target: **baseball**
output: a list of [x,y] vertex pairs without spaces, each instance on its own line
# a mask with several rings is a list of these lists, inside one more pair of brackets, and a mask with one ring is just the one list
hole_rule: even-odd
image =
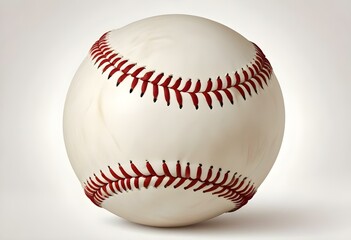
[[64,111],[64,139],[69,159],[87,197],[96,205],[132,222],[146,225],[162,227],[184,226],[207,220],[227,212],[235,211],[243,206],[252,198],[274,164],[281,145],[284,129],[284,104],[280,86],[269,62],[259,47],[228,27],[204,18],[185,15],[164,15],[144,19],[104,34],[95,42],[73,78],[66,99]]

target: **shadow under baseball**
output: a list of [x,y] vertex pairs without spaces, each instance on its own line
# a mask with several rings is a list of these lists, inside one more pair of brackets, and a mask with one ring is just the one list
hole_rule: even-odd
[[328,221],[328,217],[322,209],[315,206],[295,206],[287,204],[278,206],[248,206],[233,213],[227,213],[213,219],[200,223],[184,227],[172,228],[158,228],[135,224],[124,220],[120,218],[112,217],[107,220],[109,224],[117,225],[135,230],[142,230],[148,232],[163,234],[182,235],[198,235],[215,236],[231,234],[249,235],[282,234],[286,233],[303,234],[312,234],[318,232],[327,231],[329,225]]

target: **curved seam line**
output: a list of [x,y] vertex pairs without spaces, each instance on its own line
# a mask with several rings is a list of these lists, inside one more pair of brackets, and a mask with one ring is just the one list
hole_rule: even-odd
[[[235,206],[231,211],[237,210],[243,206],[253,197],[256,192],[254,185],[250,180],[245,186],[245,183],[248,177],[244,177],[240,181],[241,175],[236,178],[237,172],[230,179],[228,175],[230,171],[227,171],[221,180],[221,168],[214,174],[212,165],[208,170],[206,180],[201,179],[202,167],[201,163],[197,169],[196,178],[190,177],[191,173],[190,164],[188,163],[185,169],[185,178],[182,174],[183,170],[178,160],[176,166],[177,176],[173,176],[170,172],[168,166],[165,161],[163,161],[162,168],[164,174],[160,175],[156,173],[150,163],[147,160],[146,164],[149,174],[142,174],[137,167],[130,161],[131,168],[136,176],[131,176],[119,163],[119,169],[122,175],[115,173],[117,172],[108,166],[110,174],[108,174],[100,169],[100,178],[95,173],[93,178],[91,177],[84,182],[84,191],[88,198],[96,205],[100,207],[103,201],[110,197],[119,193],[123,193],[135,189],[139,189],[143,187],[147,189],[151,184],[151,178],[156,177],[157,181],[152,186],[156,188],[160,187],[165,178],[169,178],[163,186],[166,187],[173,185],[174,189],[186,184],[184,190],[193,189],[195,192],[200,190],[204,193],[210,193],[226,199],[233,202]],[[139,179],[143,179],[143,182],[139,183]],[[184,183],[189,179],[191,183]],[[200,182],[200,186],[195,185]],[[138,186],[142,183],[144,186]],[[115,180],[110,179],[115,177]],[[112,175],[109,177],[106,175]],[[211,181],[210,179],[214,177]]]
[[[169,77],[173,78],[174,74],[170,74],[166,75],[162,72],[155,75],[156,70],[146,70],[146,66],[138,67],[136,69],[143,69],[139,72],[145,72],[145,75],[142,77],[134,77],[139,80],[147,82],[161,87],[165,87],[176,90],[180,92],[187,93],[205,93],[217,91],[221,91],[241,85],[245,84],[247,82],[260,76],[265,82],[269,80],[272,72],[272,68],[268,60],[260,48],[256,44],[252,43],[256,50],[255,58],[250,62],[251,66],[240,67],[242,74],[239,73],[240,70],[236,70],[231,78],[229,73],[226,73],[224,77],[217,76],[217,80],[220,79],[223,85],[224,80],[229,76],[235,83],[234,85],[226,86],[225,88],[221,88],[199,91],[185,91],[182,89],[174,89],[174,86],[169,86],[169,84],[166,86],[149,80],[152,76],[156,76],[164,75],[161,77]],[[115,57],[121,58],[116,62],[124,62],[123,65],[127,65],[129,60],[125,58],[119,53],[114,50],[107,41],[107,36],[109,32],[107,32],[93,45],[90,51],[92,57],[96,58],[97,55],[101,57],[106,57],[101,62],[105,60],[115,69],[117,68],[116,63],[112,63],[105,54],[107,51],[109,55],[117,54]],[[117,72],[122,72],[122,76],[130,76],[134,73],[127,72],[123,72],[121,67]],[[132,70],[138,63],[132,63],[127,66],[133,65]],[[191,81],[191,84],[195,83],[189,77],[187,81]],[[100,54],[95,54],[97,50],[100,50]],[[95,63],[99,62],[102,58],[97,58],[98,59]],[[182,80],[182,76],[175,81]],[[209,78],[208,82],[209,81],[213,82],[212,78]],[[254,73],[253,75],[251,72],[252,70]],[[196,82],[201,80],[199,78]],[[247,67],[247,70],[243,69]],[[258,69],[258,71],[253,69]],[[262,77],[262,73],[264,74]],[[115,74],[116,72],[112,73]],[[144,76],[149,75],[151,76]]]
[[[223,108],[223,97],[227,97],[231,104],[234,104],[234,92],[230,91],[236,89],[245,101],[246,99],[246,91],[251,97],[253,89],[257,95],[257,84],[264,90],[263,81],[267,87],[272,73],[272,67],[262,51],[256,44],[252,43],[255,46],[256,52],[255,58],[249,63],[252,65],[246,65],[247,71],[242,66],[240,74],[237,69],[232,76],[228,73],[223,77],[217,76],[217,85],[218,89],[213,89],[214,84],[210,77],[207,83],[205,90],[201,90],[201,82],[198,78],[197,82],[188,79],[183,86],[181,76],[174,83],[173,75],[166,75],[162,72],[157,74],[155,70],[148,71],[145,66],[141,67],[134,63],[128,64],[129,60],[114,51],[108,42],[107,37],[110,31],[101,36],[99,40],[95,42],[90,51],[92,61],[95,61],[94,65],[99,62],[97,69],[103,66],[102,74],[109,69],[108,79],[118,72],[122,74],[117,79],[116,87],[128,77],[133,77],[131,85],[130,92],[131,94],[139,81],[142,81],[141,92],[141,98],[145,94],[148,85],[151,84],[155,103],[159,95],[159,88],[163,89],[165,101],[169,107],[171,98],[170,90],[174,91],[176,99],[181,109],[183,105],[183,100],[182,93],[188,93],[196,109],[198,109],[199,100],[197,94],[201,93],[204,97],[211,110],[212,108],[212,98],[216,98]],[[191,87],[194,88],[190,92]]]

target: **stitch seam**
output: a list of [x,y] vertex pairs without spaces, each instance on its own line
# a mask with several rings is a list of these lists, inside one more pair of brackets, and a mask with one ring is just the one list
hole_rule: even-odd
[[[132,77],[130,92],[131,94],[137,85],[141,85],[141,91],[140,96],[143,97],[147,89],[152,89],[153,101],[156,102],[159,98],[160,88],[164,93],[164,99],[169,107],[171,99],[170,91],[173,91],[177,102],[181,109],[183,106],[183,100],[184,94],[189,94],[196,109],[199,109],[199,96],[202,95],[211,110],[213,107],[213,99],[217,100],[222,108],[223,106],[223,99],[227,98],[231,104],[234,104],[234,95],[237,91],[245,101],[247,99],[247,95],[252,96],[252,90],[258,95],[258,88],[264,89],[264,85],[268,86],[268,82],[272,73],[272,67],[262,51],[256,44],[252,43],[255,47],[256,53],[254,58],[250,63],[231,74],[228,73],[223,76],[219,76],[214,80],[209,78],[206,85],[202,84],[200,80],[194,81],[191,78],[183,82],[181,77],[175,80],[172,74],[166,75],[164,72],[158,73],[154,70],[149,70],[144,66],[140,66],[136,63],[130,63],[130,61],[110,47],[107,36],[109,31],[101,36],[99,40],[94,43],[90,50],[90,55],[94,63],[98,68],[102,67],[102,73],[108,72],[108,79],[112,78],[116,73],[120,74],[116,81],[116,86],[118,86],[128,77]],[[216,84],[212,83],[216,80]]]
[[[175,167],[175,175],[171,173],[168,164],[163,159],[161,174],[156,173],[152,165],[147,161],[145,166],[148,172],[143,174],[131,160],[129,173],[120,163],[117,169],[108,166],[108,171],[104,171],[100,170],[100,174],[95,174],[84,182],[84,191],[87,197],[96,205],[100,207],[103,201],[114,195],[124,194],[131,190],[143,188],[153,187],[157,188],[162,186],[166,188],[169,187],[178,188],[182,186],[184,190],[202,191],[205,194],[211,193],[213,195],[230,201],[235,205],[231,211],[235,211],[245,205],[256,193],[256,189],[251,181],[236,172],[232,174],[228,171],[224,173],[220,167],[216,173],[212,166],[205,171],[201,163],[197,166],[195,178],[191,171],[190,162],[183,168],[178,160]],[[152,185],[152,178],[156,180]]]

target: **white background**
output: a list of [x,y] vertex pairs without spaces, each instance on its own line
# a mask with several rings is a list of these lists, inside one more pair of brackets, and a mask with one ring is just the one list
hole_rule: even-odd
[[[182,0],[126,1],[48,1],[2,0],[0,4],[0,171],[0,239],[221,239],[351,239],[351,196],[350,111],[351,26],[350,1],[277,1],[208,1]],[[281,85],[286,104],[286,131],[281,151],[274,167],[256,195],[249,204],[237,212],[219,217],[201,224],[184,228],[163,229],[140,226],[127,222],[92,204],[85,196],[66,156],[62,132],[62,114],[65,97],[72,77],[94,41],[103,33],[143,18],[167,13],[185,13],[209,18],[229,26],[260,46],[272,64]]]

